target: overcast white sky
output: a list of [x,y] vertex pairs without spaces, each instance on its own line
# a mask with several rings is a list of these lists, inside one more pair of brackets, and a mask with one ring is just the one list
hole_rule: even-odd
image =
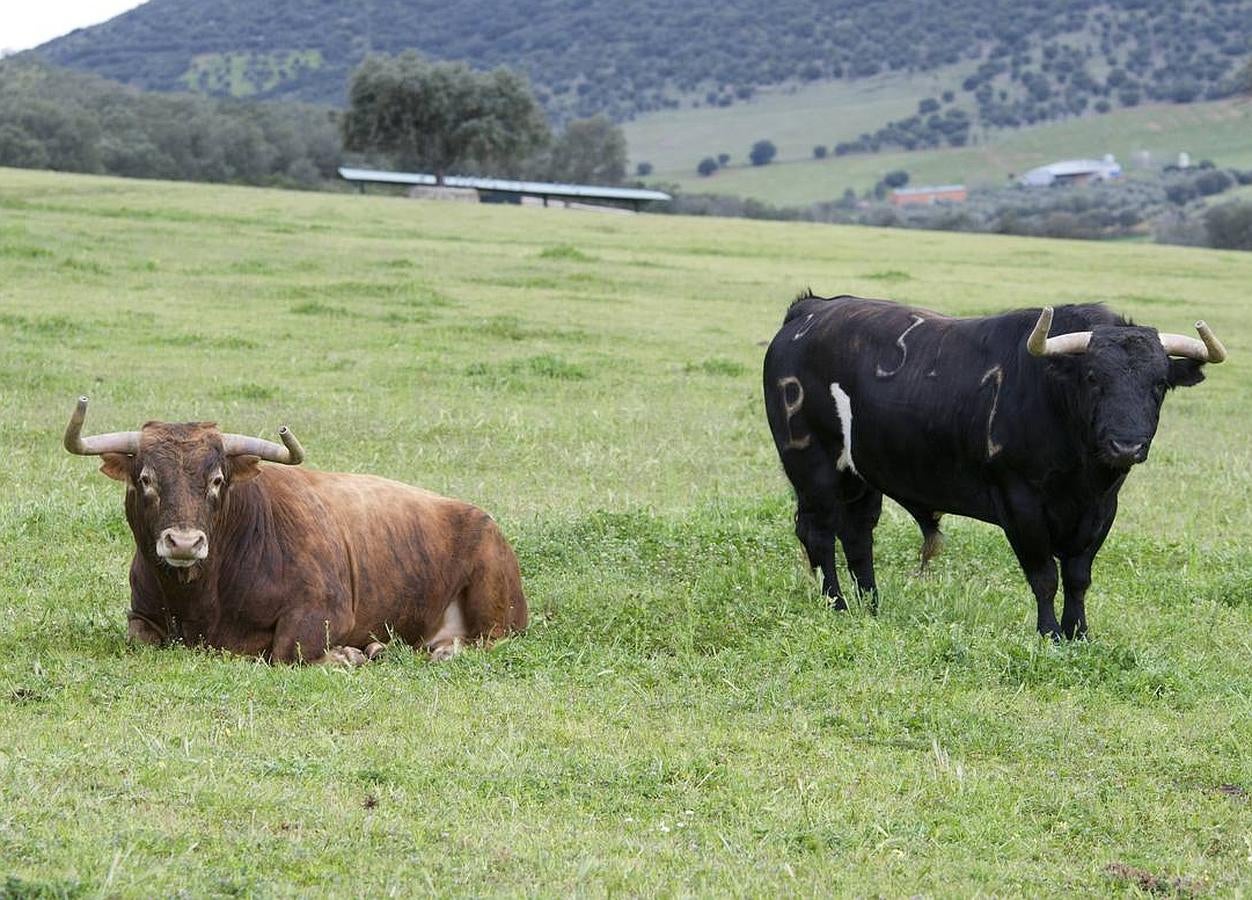
[[141,0],[24,0],[0,0],[0,51],[15,51],[31,48],[75,29],[104,21],[141,4]]

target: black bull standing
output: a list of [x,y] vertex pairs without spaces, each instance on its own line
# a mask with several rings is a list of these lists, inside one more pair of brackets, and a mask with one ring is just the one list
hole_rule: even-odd
[[[872,541],[884,494],[899,503],[918,523],[923,534],[922,567],[941,548],[940,515],[954,512],[1002,527],[1037,600],[1039,633],[1052,636],[1080,637],[1086,630],[1084,603],[1093,561],[1115,518],[1119,491],[1132,465],[1146,460],[1166,390],[1200,383],[1205,362],[1223,362],[1225,350],[1203,322],[1195,324],[1201,340],[1138,326],[1097,304],[1021,310],[983,318],[950,318],[925,309],[847,296],[820,298],[807,293],[792,304],[764,359],[764,391],[768,419],[784,469],[797,494],[796,533],[835,608],[846,608],[835,569],[835,538],[841,543],[856,587],[876,602]],[[1064,588],[1063,616],[1058,624],[1053,604],[1058,585],[1057,560]]]

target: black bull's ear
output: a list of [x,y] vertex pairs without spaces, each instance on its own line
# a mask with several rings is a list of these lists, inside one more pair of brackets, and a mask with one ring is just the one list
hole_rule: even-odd
[[1202,367],[1206,364],[1202,361],[1188,358],[1171,358],[1169,362],[1169,372],[1167,377],[1170,388],[1187,387],[1198,384],[1206,378]]

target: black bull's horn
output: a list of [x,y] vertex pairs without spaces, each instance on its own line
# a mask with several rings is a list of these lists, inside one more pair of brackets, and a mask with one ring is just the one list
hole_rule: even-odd
[[[1028,351],[1033,355],[1043,357],[1085,352],[1092,336],[1090,331],[1073,332],[1048,338],[1053,318],[1053,308],[1044,307],[1036,324],[1026,342]],[[1161,333],[1158,338],[1169,356],[1184,357],[1215,364],[1223,362],[1227,355],[1225,348],[1202,319],[1194,325],[1201,338],[1169,333]]]
[[[107,453],[122,453],[132,455],[139,451],[140,432],[134,431],[109,433],[83,438],[81,432],[89,402],[87,397],[80,397],[72,414],[64,436],[64,446],[71,453],[78,455],[99,455]],[[297,465],[304,460],[304,449],[294,435],[285,425],[278,430],[282,445],[254,437],[228,433],[222,433],[223,449],[228,456],[251,455],[269,461],[290,465]]]

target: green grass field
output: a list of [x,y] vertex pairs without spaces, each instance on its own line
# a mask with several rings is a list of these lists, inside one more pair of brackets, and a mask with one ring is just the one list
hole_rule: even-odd
[[[1179,151],[1188,151],[1195,162],[1208,158],[1223,166],[1252,167],[1252,103],[1238,100],[1184,105],[1148,105],[1020,129],[977,132],[975,144],[962,148],[812,158],[812,146],[853,138],[915,111],[918,99],[935,94],[928,84],[888,80],[859,87],[837,84],[809,87],[793,94],[765,95],[760,100],[723,109],[689,109],[656,114],[625,125],[633,160],[652,160],[657,169],[649,181],[676,184],[685,191],[741,195],[781,205],[802,205],[837,199],[847,187],[862,193],[889,172],[900,168],[910,173],[913,185],[960,183],[972,185],[1002,185],[1013,174],[1059,159],[1099,157],[1112,152],[1128,171],[1133,171],[1137,152],[1147,151],[1155,168],[1176,161]],[[774,164],[752,167],[746,159],[750,144],[761,137],[773,140],[780,149]],[[695,173],[698,161],[723,149],[734,154],[730,166],[707,178]]]
[[873,132],[889,121],[915,115],[920,99],[939,96],[961,82],[973,65],[947,67],[937,71],[904,75],[895,73],[852,81],[829,81],[761,88],[750,101],[739,101],[727,107],[706,106],[681,108],[645,114],[623,125],[633,163],[646,160],[667,177],[693,175],[701,158],[729,152],[732,166],[747,164],[750,145],[761,139],[771,139],[779,149],[778,161],[811,160],[813,146],[854,139],[863,132]]
[[[385,895],[1140,895],[1139,871],[1166,879],[1166,888],[1234,896],[1252,887],[1252,326],[1247,319],[1252,254],[661,216],[634,217],[0,171],[0,884],[0,897]],[[1055,647],[1033,636],[1034,604],[999,531],[957,519],[931,576],[915,580],[916,528],[890,503],[878,532],[881,615],[825,609],[791,532],[791,499],[763,421],[758,363],[790,297],[802,287],[899,298],[961,315],[1030,304],[1103,299],[1151,324],[1183,332],[1203,314],[1232,351],[1205,384],[1169,397],[1151,460],[1130,478],[1088,602],[1092,640]],[[59,446],[76,395],[92,396],[89,430],[132,429],[148,419],[213,418],[232,431],[269,435],[289,423],[317,468],[379,473],[475,501],[494,512],[520,555],[534,619],[527,634],[439,666],[401,647],[359,671],[289,668],[181,648],[130,648],[124,639],[131,543],[117,485]]]

